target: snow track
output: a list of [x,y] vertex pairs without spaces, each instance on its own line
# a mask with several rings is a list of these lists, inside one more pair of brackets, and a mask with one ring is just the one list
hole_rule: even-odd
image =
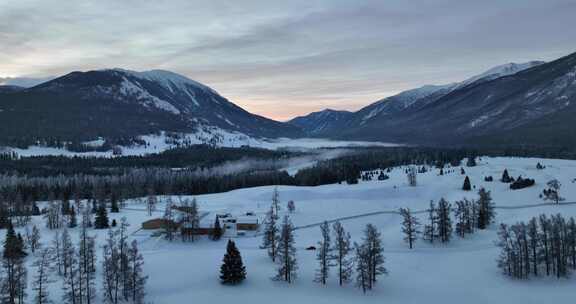
[[[326,220],[326,222],[331,223],[342,221],[352,220],[362,218],[378,215],[389,214],[400,215],[400,212],[396,210],[386,210],[360,214],[351,216],[341,217],[329,220]],[[576,205],[576,202],[564,202],[560,204],[548,203],[543,203],[522,205],[516,206],[495,206],[494,209],[509,210],[513,210],[535,208],[540,207],[555,206],[572,205]],[[317,227],[324,223],[324,221],[321,222],[298,226],[294,227],[294,230],[299,230]],[[425,209],[410,212],[413,214],[423,214],[429,211]],[[259,234],[255,236],[260,236],[263,234]]]

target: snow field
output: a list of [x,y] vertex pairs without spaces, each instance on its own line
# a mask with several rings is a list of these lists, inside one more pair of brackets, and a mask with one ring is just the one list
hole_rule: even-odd
[[[468,303],[544,303],[569,301],[573,299],[575,280],[542,278],[528,281],[514,281],[500,274],[495,261],[499,251],[494,244],[496,237],[496,225],[462,239],[454,235],[452,242],[447,245],[431,245],[419,240],[411,251],[402,240],[400,215],[394,214],[379,214],[341,221],[354,240],[360,242],[365,224],[372,223],[379,229],[382,236],[389,275],[381,277],[375,290],[365,295],[352,285],[339,288],[333,271],[328,285],[324,287],[313,282],[316,267],[315,252],[304,249],[320,240],[320,231],[318,227],[299,229],[295,232],[299,270],[297,283],[290,285],[270,280],[275,272],[275,266],[260,247],[261,237],[237,238],[236,242],[244,260],[248,274],[247,280],[240,286],[223,286],[218,282],[219,268],[225,249],[226,239],[216,242],[204,238],[194,243],[170,242],[153,236],[149,231],[138,231],[140,223],[148,219],[144,203],[133,200],[120,214],[110,214],[111,219],[126,216],[131,224],[129,230],[138,242],[145,259],[145,272],[150,276],[147,286],[147,301],[155,303],[228,303],[239,300],[256,303],[421,303],[425,302]],[[520,158],[491,158],[483,157],[474,168],[464,167],[476,191],[465,192],[460,190],[465,176],[460,174],[460,168],[454,168],[454,172],[439,176],[437,168],[417,176],[418,186],[409,188],[403,168],[396,168],[389,174],[390,180],[361,182],[357,185],[338,184],[313,187],[278,186],[284,214],[287,200],[295,200],[296,212],[290,216],[296,227],[344,217],[408,207],[414,211],[425,210],[431,200],[438,201],[442,196],[452,203],[464,197],[476,198],[480,186],[490,190],[496,205],[511,207],[543,203],[538,196],[549,179],[556,178],[563,184],[561,195],[569,202],[576,202],[576,161]],[[201,211],[208,211],[211,218],[215,213],[228,212],[236,215],[252,211],[262,217],[269,207],[274,186],[242,189],[223,193],[196,196]],[[566,217],[576,216],[576,205],[550,205],[520,209],[497,209],[497,222],[513,223],[527,220],[542,213],[550,214],[561,213]],[[512,191],[509,186],[498,181],[505,167],[514,178],[519,175],[536,179],[536,185],[530,188]],[[42,228],[42,240],[44,244],[51,240],[53,233],[44,228],[44,221],[36,216],[32,221]],[[61,292],[59,282],[53,284],[51,297],[58,302]],[[98,237],[97,246],[103,245],[106,230],[92,230]],[[100,264],[98,264],[97,285],[99,303],[101,281]],[[162,216],[164,206],[160,203],[154,217]],[[484,182],[485,175],[493,175],[495,182]],[[537,161],[546,166],[544,170],[535,169]],[[69,230],[76,240],[79,228]],[[418,214],[421,223],[425,222],[426,214]],[[34,269],[29,267],[29,280],[33,277]],[[96,251],[101,255],[101,247]]]

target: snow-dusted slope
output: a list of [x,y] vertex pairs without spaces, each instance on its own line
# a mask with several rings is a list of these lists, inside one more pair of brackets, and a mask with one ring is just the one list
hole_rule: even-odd
[[11,115],[0,116],[2,123],[0,133],[0,143],[14,141],[18,138],[60,138],[64,140],[91,140],[98,137],[113,138],[129,137],[163,131],[169,131],[189,133],[195,132],[199,126],[209,126],[232,132],[238,132],[254,137],[295,137],[303,134],[299,128],[249,113],[226,99],[211,88],[178,74],[161,70],[138,72],[118,69],[82,72],[74,72],[34,87],[13,94],[1,96],[0,108],[11,108]]
[[323,133],[341,125],[352,115],[352,112],[344,111],[339,111],[328,109],[325,110],[311,113],[305,116],[296,117],[288,122],[303,129],[307,134],[314,135],[319,135]]
[[494,67],[484,72],[469,78],[461,82],[442,85],[427,85],[417,88],[404,91],[396,95],[385,98],[367,106],[356,112],[352,113],[340,113],[330,110],[315,112],[294,119],[290,122],[301,127],[309,134],[317,136],[338,136],[344,130],[349,130],[371,124],[387,117],[395,115],[402,112],[407,112],[416,111],[430,104],[452,92],[466,87],[473,84],[478,84],[506,76],[512,75],[521,71],[543,64],[545,62],[539,61],[532,61],[524,63],[509,63]]

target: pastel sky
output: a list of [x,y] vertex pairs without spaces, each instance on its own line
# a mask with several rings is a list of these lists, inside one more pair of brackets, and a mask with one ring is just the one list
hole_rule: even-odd
[[499,64],[535,60],[551,60],[576,51],[576,0],[313,0],[216,0],[204,1],[182,0],[100,0],[96,1],[28,0],[0,0],[0,83],[11,77],[42,77],[65,74],[71,71],[118,67],[135,70],[165,69],[180,73],[210,86],[232,101],[252,112],[280,120],[327,108],[354,110],[394,93],[426,84],[442,84],[461,80]]

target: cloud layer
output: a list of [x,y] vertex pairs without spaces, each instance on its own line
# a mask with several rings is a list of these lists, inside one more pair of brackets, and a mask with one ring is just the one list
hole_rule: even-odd
[[430,83],[439,84],[460,80],[496,65],[511,61],[548,60],[576,51],[576,17],[576,0],[490,0],[480,1],[458,0],[392,0],[388,1],[302,0],[281,1],[249,0],[244,1],[224,0],[201,1],[181,0],[166,1],[114,0],[84,1],[28,0],[5,0],[0,3],[0,77],[41,77],[64,74],[71,71],[118,67],[137,70],[166,69],[181,73],[212,87],[231,100],[253,112],[277,119],[283,119],[328,107],[353,110],[398,91]]

